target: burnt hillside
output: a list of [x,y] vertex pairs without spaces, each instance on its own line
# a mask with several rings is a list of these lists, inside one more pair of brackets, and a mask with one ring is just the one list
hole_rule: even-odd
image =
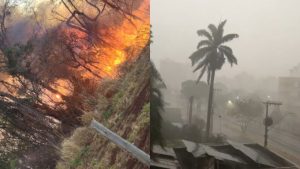
[[149,116],[150,108],[149,99],[150,77],[149,44],[135,61],[129,61],[123,64],[120,68],[120,78],[116,79],[105,79],[97,89],[97,97],[91,99],[87,99],[85,107],[89,107],[90,111],[85,113],[81,118],[84,126],[77,128],[73,133],[71,137],[64,140],[61,146],[60,159],[56,167],[58,169],[67,169],[71,168],[78,169],[85,169],[89,168],[94,169],[118,168],[135,169],[148,168],[133,158],[126,152],[115,145],[99,134],[94,130],[88,127],[90,123],[91,119],[95,119],[122,137],[140,148],[148,154],[150,141],[149,134]]

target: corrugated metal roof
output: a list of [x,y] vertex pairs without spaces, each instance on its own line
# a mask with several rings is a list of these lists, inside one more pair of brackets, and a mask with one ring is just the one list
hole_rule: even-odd
[[165,155],[171,156],[175,158],[176,157],[175,153],[173,149],[168,147],[162,147],[158,145],[154,145],[153,148],[152,152],[153,151],[155,153]]
[[194,157],[200,157],[206,155],[206,154],[210,156],[214,157],[219,160],[227,160],[240,163],[245,163],[244,161],[238,158],[231,156],[233,155],[223,153],[218,151],[213,148],[212,147],[201,144],[196,143],[184,140],[183,139],[183,143],[184,143],[186,147],[188,152],[192,153]]
[[176,159],[176,155],[173,149],[168,147],[162,147],[158,145],[154,145],[152,150],[156,161],[152,160],[150,165],[153,167],[157,167],[169,169],[177,169],[179,165],[177,160]]
[[271,159],[272,158],[265,155],[267,154],[261,154],[255,150],[244,145],[236,142],[230,141],[228,139],[228,143],[234,148],[240,151],[248,157],[252,159],[254,162],[265,165],[273,167],[281,166],[279,164]]
[[213,157],[218,160],[223,161],[229,161],[242,164],[253,166],[253,165],[264,166],[268,166],[273,168],[277,168],[296,169],[297,167],[291,163],[279,156],[267,149],[257,144],[243,144],[227,140],[228,144],[218,145],[210,145],[191,142],[192,141],[182,140],[183,143],[187,151],[197,158],[206,157],[207,155]]

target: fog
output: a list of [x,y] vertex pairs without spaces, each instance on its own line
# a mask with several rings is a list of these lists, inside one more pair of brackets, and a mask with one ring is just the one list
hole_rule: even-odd
[[217,73],[217,76],[227,76],[232,77],[241,72],[246,72],[257,77],[268,76],[281,76],[289,74],[289,70],[299,62],[298,46],[300,43],[300,23],[299,21],[300,15],[299,11],[300,1],[296,0],[283,1],[279,0],[253,0],[249,1],[231,0],[162,0],[151,0],[151,19],[153,35],[154,36],[151,51],[151,57],[159,67],[160,60],[168,58],[174,61],[190,64],[187,58],[196,48],[196,46],[200,39],[197,35],[196,31],[207,27],[210,23],[217,24],[222,20],[227,19],[228,21],[225,27],[225,33],[238,33],[240,38],[228,43],[232,48],[238,60],[238,65],[233,67],[226,65],[222,70]]
[[[225,28],[225,33],[237,33],[240,37],[231,41],[226,44],[232,48],[238,61],[237,65],[231,66],[227,62],[221,70],[216,73],[216,81],[224,83],[231,89],[241,89],[251,91],[256,91],[267,90],[265,95],[276,95],[278,92],[278,77],[296,76],[300,76],[299,69],[292,75],[290,71],[299,65],[300,61],[298,46],[300,43],[300,12],[299,12],[300,1],[294,0],[287,1],[273,0],[253,0],[249,1],[229,0],[162,0],[151,0],[151,20],[153,36],[153,42],[151,48],[151,58],[161,73],[166,83],[171,89],[180,90],[181,82],[185,80],[196,79],[200,72],[192,73],[191,61],[187,58],[196,50],[197,43],[204,38],[197,35],[196,31],[200,29],[206,29],[209,24],[218,24],[223,20],[228,19]],[[205,75],[202,80],[206,80]]]
[[[225,33],[238,33],[240,37],[225,44],[231,47],[239,63],[232,67],[227,62],[221,70],[217,71],[215,81],[220,85],[214,89],[222,88],[215,95],[215,110],[214,118],[220,123],[215,132],[227,131],[226,135],[232,138],[240,133],[227,128],[222,123],[222,116],[225,123],[233,125],[238,120],[230,116],[226,118],[226,103],[232,104],[231,100],[256,95],[261,99],[256,99],[261,105],[263,101],[271,99],[284,103],[279,109],[272,108],[271,112],[281,111],[270,115],[279,121],[271,132],[272,146],[285,151],[300,164],[300,148],[296,140],[300,139],[300,133],[292,129],[299,127],[299,122],[300,78],[300,60],[298,47],[300,43],[300,23],[299,0],[284,1],[280,0],[251,0],[246,1],[234,0],[151,0],[151,20],[153,39],[151,47],[151,57],[167,86],[167,89],[163,91],[167,109],[163,116],[171,121],[181,121],[175,118],[181,116],[183,123],[187,123],[190,102],[186,97],[182,97],[181,82],[188,80],[196,80],[199,72],[193,74],[189,57],[196,49],[198,42],[204,38],[199,37],[196,32],[200,29],[206,29],[209,24],[217,25],[226,18]],[[262,119],[265,117],[257,116],[255,123],[249,125],[248,136],[255,136],[254,142],[261,142],[264,133],[257,132],[263,129]],[[199,108],[195,107],[193,117],[197,116],[205,120],[207,103],[202,101],[203,106]],[[287,137],[286,142],[279,139],[283,136]],[[205,74],[202,80],[206,81]]]

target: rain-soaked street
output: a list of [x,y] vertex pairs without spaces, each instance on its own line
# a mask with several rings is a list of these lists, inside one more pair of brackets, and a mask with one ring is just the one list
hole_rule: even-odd
[[[220,119],[214,123],[215,132],[224,134],[227,138],[227,139],[236,141],[244,143],[257,143],[263,146],[264,140],[264,129],[262,125],[257,121],[251,122],[245,134],[242,132],[238,122],[231,118],[226,117],[222,117],[222,121],[220,124]],[[273,151],[295,164],[299,166],[300,164],[300,146],[299,142],[300,138],[296,136],[291,134],[287,131],[275,127],[269,129],[268,148]]]

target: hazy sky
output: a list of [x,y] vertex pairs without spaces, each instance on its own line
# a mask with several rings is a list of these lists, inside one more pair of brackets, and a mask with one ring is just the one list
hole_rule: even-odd
[[300,63],[300,0],[203,0],[151,0],[151,21],[154,40],[151,49],[151,57],[157,65],[160,59],[169,58],[179,62],[190,63],[188,59],[189,55],[195,50],[200,38],[195,32],[199,29],[207,28],[208,24],[212,23],[217,24],[222,20],[227,19],[227,23],[225,26],[225,33],[238,33],[241,37],[227,44],[233,48],[235,56],[238,58],[238,65],[232,68],[228,65],[224,67],[222,71],[217,74],[232,76],[242,72],[247,72],[256,76],[277,76],[288,75],[290,69]]

